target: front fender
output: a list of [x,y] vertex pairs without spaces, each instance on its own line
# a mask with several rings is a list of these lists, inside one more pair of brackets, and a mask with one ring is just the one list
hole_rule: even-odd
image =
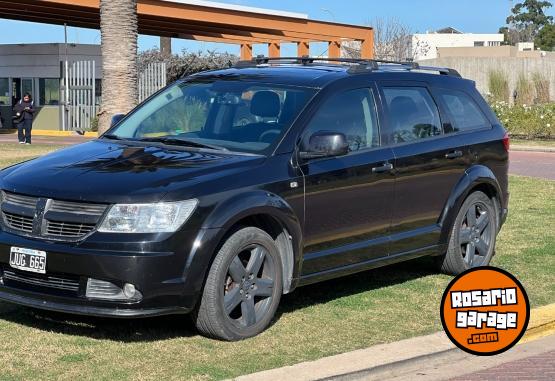
[[[302,226],[298,217],[291,206],[283,198],[269,191],[257,190],[246,192],[242,192],[235,195],[218,203],[204,221],[202,226],[203,230],[219,231],[216,242],[222,242],[225,237],[233,226],[243,219],[251,216],[260,215],[270,216],[280,223],[287,233],[291,242],[291,248],[288,253],[281,253],[286,256],[283,259],[285,269],[284,274],[289,273],[286,283],[289,287],[285,287],[289,290],[293,290],[296,286],[300,272],[302,263]],[[287,251],[285,248],[280,246],[281,250]]]
[[464,174],[453,189],[446,203],[439,221],[441,227],[440,244],[448,244],[450,232],[459,210],[463,202],[474,188],[481,185],[485,185],[492,189],[500,204],[503,205],[501,188],[493,172],[487,167],[483,165],[475,165],[466,170]]

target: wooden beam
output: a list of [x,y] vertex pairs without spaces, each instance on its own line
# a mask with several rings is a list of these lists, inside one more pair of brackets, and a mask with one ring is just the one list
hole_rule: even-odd
[[373,33],[371,33],[366,39],[362,40],[361,45],[361,58],[366,59],[370,59],[374,58],[374,50]]
[[281,47],[280,43],[279,43],[272,42],[268,44],[268,53],[269,57],[273,58],[277,58],[281,56],[281,51],[280,53]]
[[310,54],[310,45],[308,41],[302,41],[297,43],[297,56],[300,57],[305,56],[309,56]]
[[253,55],[252,44],[247,43],[243,43],[241,44],[240,55],[240,59],[243,60],[251,60]]
[[[358,40],[364,40],[371,27],[335,23],[259,13],[253,13],[237,10],[214,8],[192,4],[185,4],[156,0],[137,0],[138,16],[144,15],[158,17],[168,17],[184,21],[207,22],[215,26],[230,27],[247,27],[251,30],[278,36],[301,38],[308,35],[319,36],[319,38],[335,39],[344,38]],[[31,5],[39,3],[47,6],[61,8],[60,6],[76,9],[82,8],[86,10],[99,9],[99,0],[49,0],[35,1],[23,0],[19,2]],[[305,39],[316,40],[311,37]]]
[[[373,32],[371,27],[349,25],[268,14],[261,14],[229,9],[222,9],[204,6],[157,0],[138,0],[139,33],[146,33],[161,36],[192,35],[198,40],[237,43],[245,42],[254,43],[313,41],[328,41],[355,40],[363,42],[363,55],[373,56]],[[0,17],[15,18],[14,11],[19,15],[16,19],[59,24],[64,22],[69,25],[99,29],[99,0],[28,0],[12,1],[0,0]]]
[[331,58],[340,58],[341,54],[341,42],[339,41],[330,41],[328,47],[329,45],[328,52],[328,57]]

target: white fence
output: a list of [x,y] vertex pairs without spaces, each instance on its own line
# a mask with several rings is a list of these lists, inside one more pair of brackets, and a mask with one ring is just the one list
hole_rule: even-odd
[[[61,63],[62,79],[61,95],[62,101],[62,130],[67,131],[83,131],[91,129],[93,119],[96,117],[99,105],[96,96],[96,82],[95,61],[80,61],[70,62],[66,61]],[[138,101],[141,102],[160,89],[166,86],[166,63],[151,63],[146,68],[138,77]]]
[[160,89],[166,86],[166,64],[162,62],[160,63],[153,63],[149,64],[143,72],[139,74],[138,81],[138,101],[141,102]]
[[97,115],[97,108],[95,100],[96,84],[95,61],[79,61],[71,62],[65,61],[62,65],[62,96],[64,109],[62,120],[62,130],[89,130],[91,127],[92,119]]

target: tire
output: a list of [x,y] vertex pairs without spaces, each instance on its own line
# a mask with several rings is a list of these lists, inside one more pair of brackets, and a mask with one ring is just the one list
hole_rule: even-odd
[[458,213],[451,230],[448,249],[445,255],[439,259],[441,271],[448,274],[457,275],[471,268],[485,266],[489,265],[495,251],[496,238],[498,231],[498,217],[496,213],[496,208],[493,202],[487,195],[480,191],[476,191],[469,195],[462,205]]
[[255,336],[265,330],[271,322],[277,309],[282,293],[282,265],[278,249],[273,239],[263,230],[253,227],[245,227],[235,232],[226,240],[213,261],[206,281],[200,303],[193,314],[193,318],[200,333],[208,337],[228,341],[236,341]]

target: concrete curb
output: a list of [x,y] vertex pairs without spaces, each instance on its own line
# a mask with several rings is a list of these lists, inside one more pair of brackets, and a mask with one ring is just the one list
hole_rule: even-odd
[[[280,381],[286,379],[293,379],[297,381],[309,381],[326,379],[375,370],[386,369],[390,371],[398,367],[403,367],[409,362],[420,361],[432,356],[445,354],[457,349],[446,336],[444,332],[438,332],[433,334],[399,341],[387,344],[382,344],[367,348],[294,365],[260,372],[235,378],[234,381]],[[546,336],[555,333],[555,304],[531,310],[531,316],[527,332],[519,344],[532,341]]]
[[555,147],[539,146],[527,146],[523,145],[521,146],[514,144],[510,146],[510,151],[531,152],[555,152]]

